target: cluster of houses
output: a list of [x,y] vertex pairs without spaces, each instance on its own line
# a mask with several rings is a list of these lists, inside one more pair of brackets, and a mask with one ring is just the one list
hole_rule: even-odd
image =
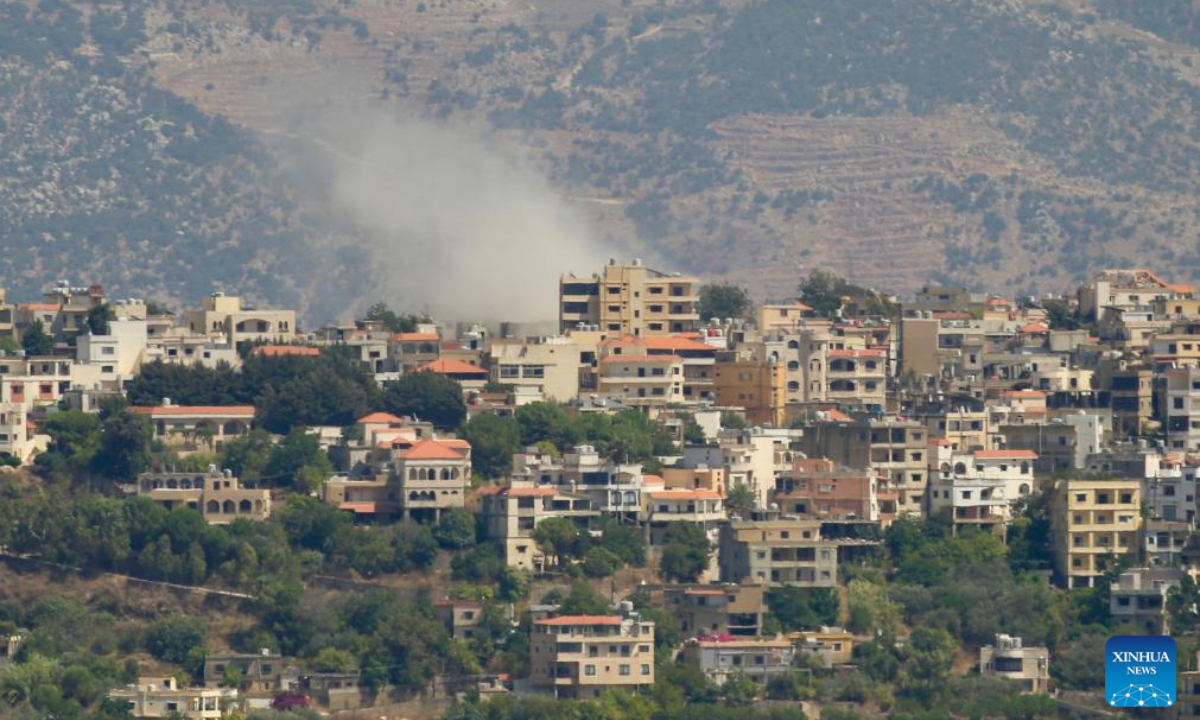
[[[301,333],[291,311],[257,310],[221,293],[179,316],[151,314],[139,301],[109,301],[101,288],[55,287],[38,303],[0,305],[0,333],[17,337],[36,320],[64,344],[49,356],[0,356],[0,452],[25,462],[45,444],[37,423],[56,406],[94,409],[98,396],[119,390],[148,361],[237,365],[239,342],[266,343],[253,351],[269,354],[315,354],[324,346],[347,347],[380,382],[427,370],[459,382],[470,414],[512,414],[528,402],[556,402],[577,413],[641,412],[673,433],[680,448],[651,472],[641,463],[617,461],[585,443],[561,454],[533,446],[515,454],[510,475],[490,484],[473,481],[470,444],[421,420],[375,412],[358,420],[356,432],[313,427],[337,469],[320,490],[321,498],[367,522],[435,521],[449,508],[468,508],[509,565],[541,573],[554,561],[533,539],[534,528],[547,518],[565,518],[590,531],[607,517],[641,528],[653,554],[674,522],[699,526],[717,548],[698,586],[659,588],[664,603],[678,610],[689,638],[684,655],[716,679],[736,670],[761,681],[805,652],[832,666],[847,662],[854,638],[832,627],[789,638],[761,637],[764,587],[837,588],[839,567],[875,546],[883,528],[902,517],[943,517],[957,533],[971,527],[1003,537],[1024,504],[1045,497],[1053,530],[1053,580],[1066,588],[1089,587],[1119,567],[1111,592],[1111,611],[1154,632],[1167,631],[1166,594],[1200,564],[1200,535],[1196,531],[1196,475],[1200,462],[1200,297],[1193,286],[1167,282],[1145,269],[1104,270],[1070,297],[1023,303],[951,287],[926,287],[888,316],[877,315],[869,297],[844,296],[830,318],[795,299],[758,305],[750,318],[702,318],[700,279],[613,261],[592,276],[560,278],[557,326],[420,323],[414,332],[394,333],[371,319]],[[544,616],[534,622],[530,682],[561,696],[586,697],[608,687],[653,684],[653,626],[634,612],[593,617]],[[135,491],[165,504],[195,507],[212,523],[271,515],[271,490],[246,487],[215,467],[206,473],[149,472],[136,480]],[[254,428],[254,407],[181,407],[164,398],[159,406],[132,409],[151,420],[157,438],[183,452],[215,447]],[[1017,678],[1032,691],[1046,690],[1049,656],[1002,635],[980,657],[981,670]],[[88,311],[103,303],[115,311],[104,335],[86,331]]]

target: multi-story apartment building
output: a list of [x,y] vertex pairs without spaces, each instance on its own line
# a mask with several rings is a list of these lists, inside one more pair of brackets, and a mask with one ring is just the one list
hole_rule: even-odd
[[391,335],[388,340],[388,356],[391,366],[401,373],[414,372],[419,368],[437,360],[441,357],[442,339],[436,328],[430,327],[411,332]]
[[1112,408],[1114,432],[1126,435],[1141,434],[1145,425],[1153,416],[1153,392],[1154,374],[1151,368],[1127,365],[1124,361],[1108,362],[1102,361],[1096,373],[1097,399],[1100,406]]
[[773,357],[765,361],[743,359],[717,362],[715,366],[714,393],[716,404],[725,407],[739,407],[744,410],[747,421],[753,425],[783,426],[785,420],[786,394],[786,379],[785,366]]
[[149,407],[130,407],[129,411],[147,418],[152,424],[155,438],[180,453],[191,453],[221,449],[225,443],[246,435],[252,427],[255,415],[255,406],[178,406],[165,398],[161,406]]
[[758,306],[755,317],[756,321],[755,326],[760,333],[769,333],[775,330],[791,328],[797,325],[828,321],[817,321],[815,311],[811,307],[800,301],[794,299],[787,302],[765,303]]
[[800,520],[772,520],[768,521],[736,521],[723,525],[720,532],[719,553],[720,574],[722,582],[741,582],[746,579],[771,586],[818,587],[837,587],[837,543],[821,539],[821,522]]
[[600,361],[598,383],[598,389],[601,394],[617,398],[623,404],[637,408],[663,407],[669,404],[676,404],[684,402],[683,385],[684,359],[674,355],[627,355],[623,354],[606,357]]
[[34,454],[43,450],[48,446],[49,436],[37,434],[30,426],[25,405],[17,403],[0,403],[0,457],[11,457],[23,463],[29,461]]
[[265,694],[274,692],[282,689],[285,668],[283,657],[264,648],[260,653],[209,653],[205,655],[203,669],[204,684],[206,688],[219,688],[230,670],[234,670],[241,679],[241,689],[249,694]]
[[796,648],[789,640],[781,638],[743,637],[707,635],[687,640],[683,647],[683,664],[699,669],[711,681],[720,685],[733,676],[742,676],[764,687],[772,677],[790,673],[795,659]]
[[1118,576],[1116,582],[1109,587],[1109,610],[1113,618],[1122,623],[1133,623],[1141,626],[1150,634],[1165,634],[1170,631],[1167,598],[1171,590],[1179,585],[1183,572],[1176,568],[1150,568],[1143,567],[1124,570]]
[[239,480],[228,470],[222,472],[213,467],[206,474],[165,472],[149,472],[139,475],[136,482],[136,494],[163,505],[169,510],[178,507],[186,507],[200,511],[209,524],[228,524],[237,519],[266,520],[272,511],[270,490],[265,488],[243,488]]
[[533,388],[540,399],[558,402],[570,402],[578,396],[583,369],[580,344],[573,337],[560,336],[556,337],[530,338],[523,340],[493,340],[490,345],[489,360],[492,381],[521,388]]
[[1166,370],[1162,374],[1165,380],[1165,402],[1167,445],[1173,450],[1188,452],[1200,452],[1200,367],[1184,367]]
[[295,311],[259,309],[243,304],[241,298],[218,292],[204,299],[200,310],[187,310],[183,314],[183,323],[192,334],[204,334],[221,339],[227,344],[235,346],[244,342],[288,343],[295,338],[297,331]]
[[831,460],[823,458],[795,460],[791,469],[778,474],[771,500],[782,512],[807,519],[850,519],[878,521],[881,515],[877,492],[878,488],[877,478],[867,472],[839,466]]
[[635,523],[643,518],[649,490],[661,489],[661,484],[656,486],[649,484],[640,464],[620,464],[603,457],[591,445],[578,445],[558,459],[549,454],[533,451],[514,455],[512,476],[514,485],[524,482],[539,485],[555,485],[562,490],[589,497],[592,510]]
[[758,584],[685,584],[665,586],[651,590],[652,597],[661,594],[661,605],[679,620],[681,630],[686,638],[702,634],[726,634],[738,636],[756,636],[760,634],[767,609],[765,603],[765,586]]
[[530,679],[535,687],[551,690],[557,698],[585,699],[598,697],[610,688],[644,689],[654,685],[654,624],[632,613],[627,616],[563,616],[534,621],[531,636]]
[[697,525],[708,534],[715,536],[717,526],[726,520],[723,494],[707,490],[671,489],[649,490],[644,525],[650,545],[661,545],[670,526],[675,523],[684,523]]
[[86,332],[88,328],[87,321],[89,313],[95,308],[106,303],[107,297],[102,286],[97,284],[86,287],[72,287],[65,281],[61,281],[43,294],[44,305],[56,305],[57,309],[52,324],[46,324],[46,332],[52,332],[58,338],[72,337]]
[[176,334],[165,334],[148,339],[142,362],[160,361],[169,364],[192,365],[197,364],[212,369],[224,363],[236,369],[241,366],[241,359],[235,347],[222,342],[214,342],[208,335]]
[[695,330],[700,319],[698,312],[699,278],[661,272],[645,267],[639,259],[629,265],[617,265],[614,259],[598,274],[586,279],[566,274],[560,279],[559,296],[560,331],[564,333],[581,326],[596,326],[601,330],[614,334],[642,336],[689,332]]
[[877,409],[884,408],[888,367],[888,352],[886,348],[866,345],[875,339],[870,333],[846,334],[844,329],[836,327],[796,327],[777,331],[764,340],[765,359],[774,359],[784,364],[786,401],[790,404],[817,402],[835,402]]
[[958,452],[966,452],[991,449],[992,445],[990,430],[989,413],[985,410],[969,410],[964,407],[936,412],[922,413],[919,418],[929,432],[929,437],[948,440],[949,447]]
[[1180,668],[1178,674],[1177,700],[1175,704],[1174,717],[1182,720],[1189,718],[1200,717],[1200,652],[1196,652],[1194,659],[1196,669],[1186,670],[1182,668],[1183,658],[1179,658]]
[[1088,456],[1100,451],[1104,440],[1104,427],[1100,416],[1081,412],[1062,416],[1045,423],[1001,425],[998,434],[1004,450],[1010,451],[1025,450],[1035,453],[1034,468],[1035,473],[1048,475],[1056,472],[1085,468]]
[[1142,528],[1140,480],[1136,479],[1117,480],[1061,480],[1055,485],[1051,513],[1056,572],[1060,580],[1069,588],[1092,586],[1097,578],[1110,570],[1112,559],[1121,556],[1137,556],[1140,546],[1140,533]]
[[499,545],[506,564],[538,572],[546,569],[547,559],[532,538],[533,529],[545,519],[555,517],[571,519],[584,531],[599,514],[592,506],[591,500],[587,495],[569,492],[564,487],[553,485],[535,485],[526,481],[514,480],[510,487],[491,486],[480,489],[480,513],[489,539]]
[[1084,319],[1097,320],[1105,308],[1128,309],[1144,308],[1160,302],[1178,299],[1189,299],[1195,296],[1195,289],[1192,285],[1167,283],[1154,273],[1144,269],[1108,269],[1100,272],[1089,282],[1078,288],[1079,313]]
[[667,336],[637,337],[628,335],[600,342],[598,348],[601,370],[601,385],[604,380],[604,366],[606,362],[626,358],[678,358],[682,365],[680,390],[684,402],[711,402],[714,398],[715,356],[723,338],[719,336],[703,341],[687,336]]
[[918,421],[884,418],[845,422],[818,422],[807,428],[803,440],[804,452],[811,457],[826,457],[842,465],[857,468],[865,468],[882,477],[889,483],[887,489],[897,491],[897,513],[902,514],[921,515],[924,511],[928,476],[927,472],[928,432]]
[[776,474],[791,467],[792,462],[799,454],[794,448],[801,434],[798,430],[753,428],[748,430],[724,430],[719,433],[716,443],[684,447],[682,466],[689,469],[722,467],[725,471],[726,488],[731,488],[740,484],[746,485],[753,493],[758,507],[765,507],[770,492],[774,489]]
[[985,677],[1001,677],[1020,684],[1025,693],[1047,693],[1049,689],[1049,650],[1045,647],[1024,645],[1021,638],[998,633],[995,637],[993,644],[980,648],[980,674]]
[[189,720],[217,720],[241,712],[238,689],[226,688],[192,688],[180,687],[177,678],[161,678],[139,678],[137,685],[111,690],[108,695],[109,700],[126,703],[130,717],[136,720],[154,720],[161,718],[185,717]]

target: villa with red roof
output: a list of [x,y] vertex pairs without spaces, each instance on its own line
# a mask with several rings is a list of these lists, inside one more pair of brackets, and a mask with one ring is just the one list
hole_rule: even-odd
[[[397,431],[396,435],[380,441],[375,451],[383,454],[371,464],[377,470],[372,474],[362,474],[326,481],[324,488],[325,501],[361,517],[403,517],[414,520],[434,522],[449,508],[464,507],[471,478],[471,446],[466,440],[453,438],[419,437]],[[387,414],[377,413],[364,419],[384,420]],[[382,431],[376,434],[381,437],[386,434]]]

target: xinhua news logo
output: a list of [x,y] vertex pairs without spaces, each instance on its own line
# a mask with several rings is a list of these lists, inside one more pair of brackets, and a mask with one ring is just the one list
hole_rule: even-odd
[[1105,648],[1105,694],[1108,704],[1115,707],[1169,707],[1176,701],[1176,644],[1172,638],[1163,636],[1113,636],[1107,642]]

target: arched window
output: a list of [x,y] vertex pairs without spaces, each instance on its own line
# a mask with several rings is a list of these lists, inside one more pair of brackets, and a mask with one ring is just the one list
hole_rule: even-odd
[[1019,487],[1019,495],[1024,496],[1030,494],[1030,485],[1026,483],[1022,483]]
[[797,360],[792,360],[787,363],[787,369],[790,371],[798,371],[800,368],[800,364]]
[[415,480],[419,479],[418,474],[418,470],[414,468],[409,468],[409,480]]
[[799,345],[798,341],[794,340],[790,340],[787,344],[788,349],[798,349]]
[[220,512],[220,504],[214,500],[210,500],[206,505],[206,512],[210,514],[216,514]]
[[252,510],[252,504],[249,499],[245,499],[239,502],[239,513],[246,514],[250,513]]
[[789,381],[787,387],[788,391],[797,391],[801,388],[799,382],[795,381]]
[[409,493],[409,500],[414,501],[418,500],[419,498],[419,493],[415,491]]
[[961,475],[966,473],[966,467],[964,463],[960,462],[955,465],[954,470],[955,473]]
[[180,481],[180,488],[186,490],[192,489],[192,485],[190,480],[186,478]]
[[173,478],[169,478],[167,482],[167,489],[178,489],[179,485],[177,480]]
[[450,470],[445,468],[441,472],[441,480],[451,480]]
[[225,500],[222,506],[222,512],[225,514],[235,514],[235,503],[231,500]]
[[1020,474],[1029,474],[1030,470],[1030,464],[1026,461],[1022,461],[1020,468]]

